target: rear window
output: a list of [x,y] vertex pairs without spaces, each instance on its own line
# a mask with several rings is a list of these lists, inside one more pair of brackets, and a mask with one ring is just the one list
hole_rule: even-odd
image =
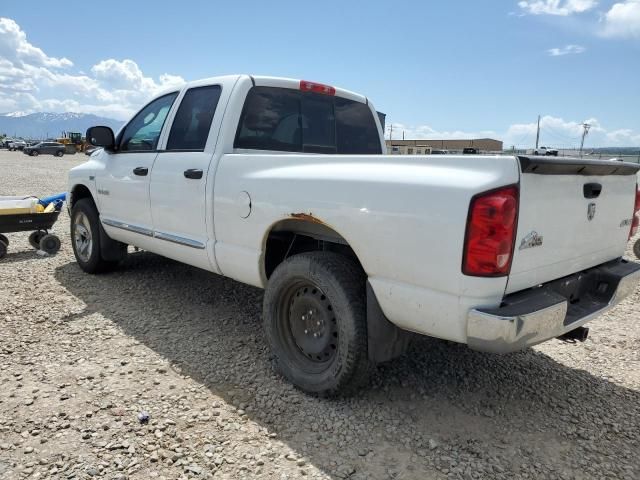
[[370,109],[366,104],[342,98],[275,87],[253,87],[248,94],[241,116],[234,144],[235,148],[314,153],[365,154],[381,154],[381,147],[377,127]]

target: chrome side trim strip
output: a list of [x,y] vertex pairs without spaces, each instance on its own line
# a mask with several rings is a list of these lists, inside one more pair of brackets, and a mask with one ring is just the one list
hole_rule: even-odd
[[154,238],[156,238],[167,241],[182,245],[188,246],[194,248],[200,249],[204,249],[205,245],[203,243],[190,239],[166,233],[160,232],[154,232]]
[[100,219],[103,224],[114,227],[140,234],[147,236],[153,237],[153,231],[149,229],[135,225],[133,225],[106,218],[101,217]]
[[198,249],[205,249],[205,244],[195,240],[166,233],[160,232],[155,232],[149,229],[135,225],[128,224],[123,222],[101,217],[101,222],[106,225],[151,237]]

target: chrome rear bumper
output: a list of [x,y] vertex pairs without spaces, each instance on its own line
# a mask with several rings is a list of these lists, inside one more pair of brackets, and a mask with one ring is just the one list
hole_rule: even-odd
[[617,260],[548,283],[535,288],[509,295],[504,298],[501,306],[496,308],[482,308],[469,310],[467,324],[467,343],[471,349],[496,353],[506,353],[522,349],[561,335],[580,326],[614,306],[632,293],[640,279],[640,264],[623,260]]

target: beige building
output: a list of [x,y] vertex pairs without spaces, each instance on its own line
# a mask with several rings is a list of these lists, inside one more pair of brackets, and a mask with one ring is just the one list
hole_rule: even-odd
[[486,138],[480,139],[472,139],[428,140],[386,140],[386,144],[388,153],[393,154],[409,155],[414,154],[430,154],[434,152],[446,151],[453,153],[461,153],[466,148],[471,148],[476,149],[478,153],[491,152],[501,152],[503,149],[503,142],[498,140]]

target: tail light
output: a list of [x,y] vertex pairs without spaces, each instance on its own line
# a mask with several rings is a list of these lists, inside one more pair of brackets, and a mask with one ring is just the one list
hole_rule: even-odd
[[516,186],[509,186],[483,193],[476,196],[471,200],[466,230],[462,269],[464,274],[475,276],[487,276],[491,277],[508,275],[512,261],[517,222],[518,206],[518,190]]
[[301,80],[299,87],[301,91],[313,92],[332,96],[335,95],[336,91],[334,87],[327,85]]
[[640,220],[639,216],[640,212],[640,192],[636,184],[636,191],[634,207],[634,211],[630,230],[629,235],[629,239],[634,236],[635,236],[637,232],[640,225]]

